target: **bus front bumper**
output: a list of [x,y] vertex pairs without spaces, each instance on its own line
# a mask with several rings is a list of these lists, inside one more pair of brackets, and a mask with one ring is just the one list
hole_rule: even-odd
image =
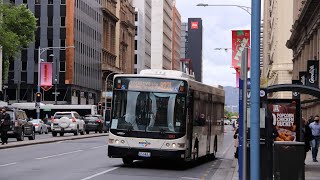
[[174,150],[170,151],[166,150],[143,149],[131,148],[126,147],[122,147],[108,146],[108,156],[111,158],[120,158],[129,157],[136,160],[155,159],[175,159],[179,160],[180,159],[184,159],[185,155],[185,150]]

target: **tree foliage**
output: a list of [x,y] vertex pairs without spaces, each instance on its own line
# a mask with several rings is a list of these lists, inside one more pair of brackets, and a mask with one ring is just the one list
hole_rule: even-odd
[[3,75],[3,79],[6,80],[8,76],[8,71],[10,60],[16,59],[14,57],[20,52],[22,47],[27,47],[29,43],[34,41],[35,37],[36,23],[36,19],[32,12],[23,4],[17,6],[10,4],[2,4],[0,0],[0,16],[2,13],[2,19],[0,19],[0,46],[2,46],[3,54],[3,70],[2,68]]

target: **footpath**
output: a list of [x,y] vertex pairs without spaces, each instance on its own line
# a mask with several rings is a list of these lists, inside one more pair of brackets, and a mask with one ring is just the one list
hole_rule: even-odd
[[82,135],[74,136],[60,137],[55,137],[44,139],[35,140],[23,141],[11,142],[7,144],[3,145],[0,145],[0,149],[4,149],[17,147],[33,145],[38,144],[50,143],[62,141],[71,140],[81,139],[97,137],[104,136],[108,136],[108,133],[104,133],[100,134],[94,134]]
[[[307,156],[305,162],[305,180],[319,180],[320,178],[320,158],[318,158],[319,162],[313,162],[312,159],[311,151],[310,150],[307,154]],[[234,159],[232,166],[228,175],[228,179],[227,177],[226,180],[239,180],[238,169],[238,163],[237,159]]]

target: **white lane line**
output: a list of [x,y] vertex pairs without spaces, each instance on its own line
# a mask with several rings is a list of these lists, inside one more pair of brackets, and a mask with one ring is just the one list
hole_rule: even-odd
[[115,167],[110,169],[109,169],[101,172],[93,175],[85,178],[83,179],[80,180],[88,180],[93,178],[104,174],[119,168],[120,167]]
[[14,163],[11,163],[0,165],[0,167],[3,167],[13,165],[18,163],[16,162],[12,162]]
[[98,146],[90,148],[91,149],[95,149],[105,147],[108,145],[101,145],[103,146]]
[[224,157],[226,154],[229,149],[230,151],[231,146],[235,144],[234,143],[230,143],[230,144],[224,151],[222,155]]
[[38,160],[46,159],[59,156],[70,154],[81,152],[84,150],[78,150],[76,151],[68,152],[54,155],[44,157],[36,158]]
[[181,177],[181,179],[185,179],[194,180],[202,180],[200,178],[186,177]]

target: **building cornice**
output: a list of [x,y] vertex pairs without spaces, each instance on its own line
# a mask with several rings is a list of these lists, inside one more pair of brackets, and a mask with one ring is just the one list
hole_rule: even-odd
[[319,18],[319,8],[320,4],[318,0],[307,0],[302,10],[300,15],[296,21],[294,23],[291,30],[292,33],[289,40],[286,42],[286,46],[290,49],[292,49],[295,51],[294,54],[300,54],[298,53],[303,48],[301,48],[305,42],[305,41],[309,39],[311,35],[314,30],[306,27],[318,27],[313,25],[317,24],[318,25],[317,19]]
[[109,15],[107,16],[112,17],[110,18],[116,22],[120,21],[119,20],[119,18],[115,15],[107,8],[103,7],[102,9],[104,13],[105,11],[106,15]]

